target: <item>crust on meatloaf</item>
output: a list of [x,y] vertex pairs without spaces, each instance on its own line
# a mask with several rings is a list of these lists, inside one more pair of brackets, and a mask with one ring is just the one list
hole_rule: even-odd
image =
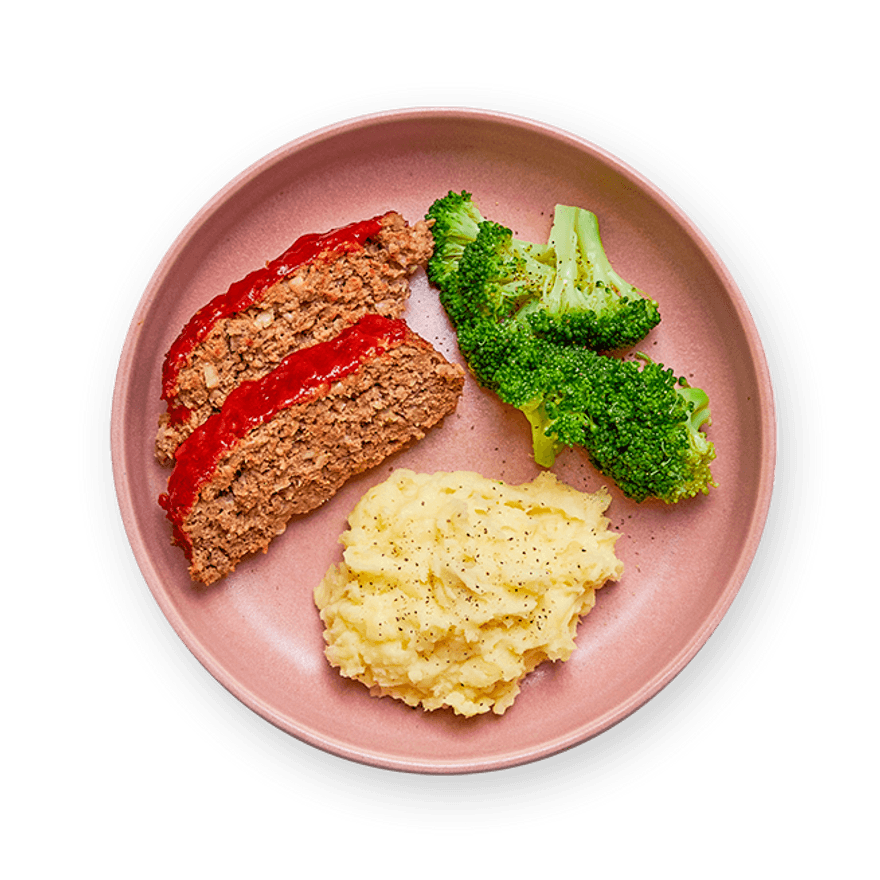
[[[427,222],[419,221],[411,227],[396,211],[374,218],[376,230],[356,246],[343,244],[314,254],[299,265],[289,266],[283,259],[302,243],[322,236],[302,236],[285,254],[266,266],[279,276],[256,295],[252,304],[201,329],[200,337],[190,351],[173,361],[174,345],[170,348],[163,371],[163,394],[168,410],[160,416],[155,448],[157,461],[169,467],[182,440],[220,408],[230,392],[239,384],[266,374],[291,352],[332,337],[369,311],[395,318],[403,313],[409,294],[409,277],[429,259],[434,244]],[[239,287],[259,275],[265,279],[266,270],[258,270],[238,283]],[[355,223],[323,235],[327,236],[355,227]],[[234,291],[216,297],[204,311]],[[179,346],[184,332],[193,332],[189,325],[174,344]]]
[[[221,412],[212,416],[181,445],[167,491],[159,500],[174,528],[174,542],[182,546],[189,561],[191,578],[208,586],[233,571],[240,560],[259,551],[265,552],[273,539],[284,531],[291,517],[311,511],[332,497],[348,479],[375,466],[394,453],[414,443],[456,407],[464,385],[464,373],[400,321],[370,315],[332,340],[290,355],[275,371],[234,391]],[[349,338],[367,324],[370,332],[380,325],[392,331],[386,340],[355,354],[358,365],[342,377],[312,385],[313,390],[302,397],[293,388],[284,404],[265,420],[235,438],[236,425],[243,425],[242,410],[246,394],[270,410],[289,374],[306,361],[326,361],[329,349],[352,356]]]

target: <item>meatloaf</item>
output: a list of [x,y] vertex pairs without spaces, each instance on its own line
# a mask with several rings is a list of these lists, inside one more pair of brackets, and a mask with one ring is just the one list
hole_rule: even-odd
[[221,407],[227,395],[241,382],[263,376],[292,351],[332,337],[369,311],[395,318],[403,313],[409,293],[409,277],[429,258],[434,243],[425,220],[410,227],[399,213],[391,212],[322,233],[302,236],[276,259],[237,282],[206,304],[189,321],[166,353],[162,375],[162,395],[167,411],[161,415],[156,440],[156,457],[162,464],[171,465],[179,443],[195,428]]
[[332,339],[290,354],[275,370],[232,391],[219,412],[211,416],[180,445],[166,491],[158,499],[173,527],[173,540],[187,554],[192,580],[208,585],[230,573],[245,556],[266,549],[274,537],[282,533],[292,516],[309,512],[329,499],[349,478],[372,467],[418,439],[456,407],[463,388],[464,370],[448,361],[401,320],[369,314]]

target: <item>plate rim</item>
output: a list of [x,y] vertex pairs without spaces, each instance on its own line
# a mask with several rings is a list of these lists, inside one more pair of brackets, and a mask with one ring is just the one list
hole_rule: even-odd
[[616,707],[538,746],[475,759],[419,760],[364,746],[313,728],[284,713],[228,669],[214,655],[210,647],[186,622],[161,584],[161,580],[143,541],[131,539],[139,533],[133,501],[125,490],[123,462],[125,442],[119,421],[111,421],[110,443],[115,485],[123,522],[148,588],[178,636],[210,674],[250,709],[281,730],[337,757],[383,769],[428,774],[481,772],[503,770],[527,762],[541,760],[600,735],[651,699],[694,658],[731,606],[752,563],[768,515],[776,461],[776,413],[772,379],[767,356],[759,342],[759,332],[740,287],[709,239],[669,196],[643,174],[603,148],[579,136],[550,125],[515,114],[464,107],[421,106],[360,115],[321,128],[283,144],[235,176],[213,195],[182,229],[150,279],[137,306],[119,360],[111,410],[126,408],[128,369],[135,355],[141,310],[149,307],[151,291],[159,288],[181,252],[228,199],[258,183],[260,176],[303,150],[309,150],[372,127],[419,121],[430,124],[446,119],[481,124],[487,119],[503,128],[511,124],[532,134],[566,141],[582,151],[593,154],[631,180],[638,180],[695,238],[716,272],[724,277],[740,322],[748,332],[749,321],[754,332],[746,333],[751,361],[759,376],[758,389],[773,420],[762,435],[763,453],[759,467],[770,475],[759,482],[761,490],[737,564],[728,579],[727,588],[708,616],[675,656]]

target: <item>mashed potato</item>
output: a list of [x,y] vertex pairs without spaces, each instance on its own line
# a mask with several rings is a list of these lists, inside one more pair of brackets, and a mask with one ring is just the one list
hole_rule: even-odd
[[450,706],[459,715],[470,716],[491,711],[502,715],[515,699],[522,678],[544,660],[567,660],[572,652],[578,619],[595,605],[595,590],[620,576],[624,567],[613,551],[619,535],[610,531],[604,513],[610,501],[606,491],[582,494],[544,471],[532,482],[515,487],[468,472],[420,474],[401,468],[365,495],[349,517],[349,529],[343,533],[344,562],[331,568],[315,591],[315,601],[325,626],[326,657],[344,676],[361,681],[376,695],[388,695],[428,711]]

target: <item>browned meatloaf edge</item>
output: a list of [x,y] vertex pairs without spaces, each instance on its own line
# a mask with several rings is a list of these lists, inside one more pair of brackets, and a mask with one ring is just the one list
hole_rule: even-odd
[[[434,244],[427,223],[422,220],[410,226],[398,212],[393,211],[324,233],[302,236],[282,255],[262,269],[256,270],[215,298],[194,316],[170,349],[163,367],[163,396],[168,410],[160,416],[155,447],[157,461],[170,467],[179,444],[196,427],[220,409],[226,397],[239,383],[264,376],[291,352],[332,337],[368,312],[400,318],[408,301],[410,276],[429,259]],[[216,313],[250,285],[251,289],[243,308],[218,318]],[[185,343],[184,335],[198,336],[190,350],[174,352]]]
[[[456,408],[464,383],[464,370],[452,364],[401,321],[369,315],[333,339],[289,355],[275,371],[232,392],[220,413],[213,415],[182,444],[165,493],[159,500],[174,528],[174,540],[187,554],[192,580],[209,585],[233,571],[242,559],[267,548],[274,537],[282,533],[291,517],[311,511],[332,497],[348,479],[379,464],[387,457],[422,438],[428,430]],[[270,413],[263,421],[243,417],[255,407]],[[327,370],[328,363],[347,362],[347,371]]]

